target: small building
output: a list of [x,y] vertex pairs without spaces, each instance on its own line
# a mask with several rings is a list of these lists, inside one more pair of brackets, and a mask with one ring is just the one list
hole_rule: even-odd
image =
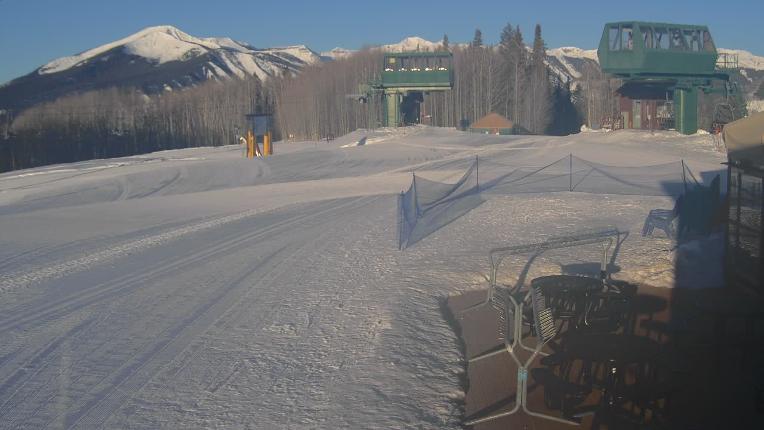
[[727,220],[726,269],[728,281],[733,285],[751,288],[764,296],[764,117],[764,113],[757,113],[743,119],[730,123],[724,127],[723,136],[728,153],[728,187],[729,209]]
[[475,133],[499,135],[506,135],[517,134],[513,122],[501,115],[496,113],[490,113],[470,125],[469,131]]

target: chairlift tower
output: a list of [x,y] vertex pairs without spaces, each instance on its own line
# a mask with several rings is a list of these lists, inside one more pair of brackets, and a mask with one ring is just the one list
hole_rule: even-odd
[[[616,91],[621,97],[620,109],[625,128],[654,128],[664,113],[658,109],[658,103],[663,101],[662,108],[672,108],[675,129],[684,134],[694,134],[698,128],[698,90],[707,93],[723,92],[727,101],[734,99],[738,103],[742,99],[739,88],[730,77],[737,71],[737,62],[727,55],[719,55],[707,26],[633,21],[606,23],[598,49],[598,58],[603,71],[622,79],[625,83]],[[747,115],[743,108],[732,116],[740,117]],[[715,83],[722,83],[721,90]]]
[[381,78],[361,87],[361,101],[368,101],[374,99],[375,94],[381,96],[383,111],[383,126],[390,127],[396,127],[404,125],[417,124],[421,122],[421,105],[425,95],[431,92],[447,91],[452,89],[454,76],[452,64],[452,55],[449,51],[425,52],[411,52],[385,53],[383,59],[383,69],[380,74]]

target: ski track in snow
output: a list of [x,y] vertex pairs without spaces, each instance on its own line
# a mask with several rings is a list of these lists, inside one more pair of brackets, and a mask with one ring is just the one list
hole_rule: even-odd
[[252,210],[179,228],[160,234],[132,241],[102,250],[84,255],[80,257],[50,266],[32,268],[17,272],[11,272],[0,276],[0,293],[17,288],[26,287],[33,284],[62,277],[114,259],[177,239],[186,235],[217,227],[249,217],[256,216],[260,211]]
[[[480,171],[543,165],[571,153],[603,164],[642,165],[686,159],[696,173],[714,171],[721,159],[705,136],[682,137],[671,134],[597,133],[560,138],[483,136],[422,127],[412,130],[359,131],[329,142],[277,146],[279,154],[266,160],[242,161],[238,150],[201,148],[2,174],[0,180],[0,247],[0,428],[461,428],[464,368],[454,333],[441,315],[441,301],[447,294],[484,286],[489,247],[523,243],[585,227],[614,224],[631,232],[614,258],[614,277],[667,286],[673,281],[672,242],[660,236],[641,238],[638,233],[648,210],[672,205],[670,198],[566,193],[485,196],[486,202],[403,252],[397,251],[396,193],[407,186],[411,171],[433,180],[457,179],[477,154],[486,161]],[[540,255],[527,276],[590,270],[600,251],[583,248]],[[526,261],[519,257],[506,262],[501,282],[514,282]],[[351,144],[365,137],[379,144],[357,147]],[[62,232],[49,228],[49,223],[61,224]]]

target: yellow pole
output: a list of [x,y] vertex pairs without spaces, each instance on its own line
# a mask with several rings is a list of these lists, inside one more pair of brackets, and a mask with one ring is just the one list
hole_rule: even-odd
[[270,132],[267,132],[263,137],[263,155],[266,156],[271,155],[272,153],[271,149]]
[[255,138],[253,133],[250,129],[249,131],[248,129],[246,138],[247,144],[247,158],[254,158],[254,152]]

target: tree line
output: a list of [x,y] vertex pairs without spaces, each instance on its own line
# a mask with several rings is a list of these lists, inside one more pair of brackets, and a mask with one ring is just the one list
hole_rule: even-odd
[[0,171],[93,159],[118,157],[184,147],[213,146],[235,143],[237,134],[242,134],[246,127],[245,114],[266,108],[268,93],[256,77],[246,79],[235,79],[223,82],[212,81],[181,91],[166,92],[160,95],[149,96],[138,90],[113,88],[66,96],[53,101],[34,106],[13,117],[7,112],[0,116],[0,161]]
[[[491,112],[501,113],[527,133],[541,134],[545,133],[566,134],[577,132],[582,124],[581,107],[573,103],[580,96],[556,75],[552,73],[546,63],[546,47],[538,24],[535,29],[533,43],[529,48],[525,45],[520,28],[508,24],[504,27],[498,45],[484,45],[481,30],[476,30],[472,42],[467,45],[450,46],[445,34],[440,49],[450,51],[453,55],[454,83],[452,91],[431,93],[425,96],[422,109],[431,125],[446,127],[456,127],[464,120],[472,122]],[[341,135],[358,128],[374,128],[379,126],[382,120],[379,95],[371,94],[372,100],[364,99],[364,84],[380,79],[383,51],[367,49],[348,58],[306,68],[297,77],[285,76],[274,80],[273,91],[279,130],[283,136],[298,139],[319,139]],[[612,98],[602,103],[612,102]]]
[[[381,124],[382,110],[380,95],[368,94],[367,84],[380,78],[383,53],[378,49],[364,49],[348,57],[307,66],[297,75],[286,73],[261,83],[256,77],[209,82],[187,89],[149,96],[136,89],[107,89],[66,96],[51,102],[40,104],[18,113],[0,112],[0,171],[99,158],[117,157],[169,149],[233,144],[247,127],[245,115],[257,111],[274,113],[277,139],[321,139],[339,136],[359,128],[375,128]],[[599,115],[612,100],[612,90],[601,85],[608,80],[593,69],[585,85],[585,93],[579,88],[573,89],[551,72],[546,63],[546,50],[540,26],[536,26],[532,45],[526,46],[520,28],[506,24],[497,45],[485,45],[479,29],[470,44],[450,46],[445,35],[440,49],[452,51],[455,81],[452,91],[431,93],[425,97],[422,107],[431,126],[456,127],[464,120],[471,122],[491,112],[501,113],[527,133],[567,134],[577,132],[583,120],[582,113],[589,117]]]

